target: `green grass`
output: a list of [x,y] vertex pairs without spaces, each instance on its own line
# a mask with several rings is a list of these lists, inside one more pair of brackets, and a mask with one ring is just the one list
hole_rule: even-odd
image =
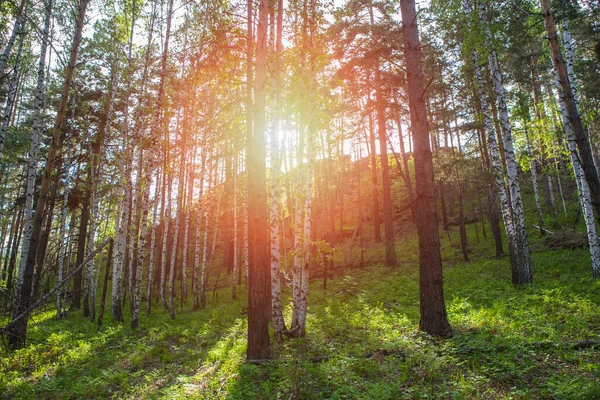
[[[456,231],[442,241],[445,269],[445,292],[449,318],[455,333],[451,340],[437,340],[419,332],[417,239],[404,237],[398,245],[399,268],[389,269],[376,264],[364,269],[344,267],[323,291],[320,279],[311,282],[307,337],[273,345],[277,360],[260,366],[244,364],[246,338],[245,292],[239,302],[231,302],[229,289],[220,290],[216,299],[210,297],[207,309],[193,313],[186,303],[174,320],[157,304],[150,319],[144,313],[137,331],[113,322],[109,315],[102,330],[74,312],[66,320],[56,321],[51,310],[34,315],[30,329],[31,345],[13,353],[0,350],[0,398],[101,398],[362,399],[463,399],[467,398],[498,399],[600,399],[600,352],[594,348],[575,350],[561,345],[542,349],[527,345],[533,342],[559,343],[570,340],[600,339],[600,281],[592,279],[588,250],[552,251],[544,248],[542,238],[530,233],[533,252],[534,283],[520,289],[511,285],[508,259],[492,259],[491,238],[477,240],[473,224],[468,230],[473,263],[463,264]],[[382,255],[381,245],[370,244],[364,258],[376,263]],[[338,266],[358,254],[356,248],[335,252]],[[317,363],[314,357],[330,357]]]

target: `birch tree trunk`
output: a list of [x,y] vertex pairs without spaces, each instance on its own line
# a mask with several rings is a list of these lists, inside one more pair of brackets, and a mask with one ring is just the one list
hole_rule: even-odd
[[[57,270],[58,280],[60,283],[63,279],[65,267],[65,261],[67,254],[67,225],[69,193],[69,168],[67,164],[68,161],[69,151],[67,150],[65,166],[63,202],[60,214],[60,225],[59,242],[58,261]],[[64,316],[63,289],[61,285],[56,294],[56,318],[60,319]]]
[[477,91],[480,102],[484,120],[484,124],[489,146],[491,170],[496,188],[500,201],[500,207],[506,233],[511,266],[513,270],[517,268],[518,260],[518,255],[515,242],[517,241],[513,220],[512,210],[505,184],[503,173],[502,161],[493,125],[493,121],[488,104],[483,82],[478,56],[476,51],[472,49],[472,57],[477,87]]
[[[10,36],[4,50],[0,56],[0,82],[5,78],[5,71],[12,48],[16,39],[17,35],[23,34],[22,30],[25,20],[25,9],[27,4],[27,0],[21,0],[18,11],[16,19]],[[46,11],[51,10],[53,0],[46,0]],[[47,36],[44,29],[43,37],[44,35],[46,39],[43,38],[42,41],[47,40]],[[42,46],[44,45],[42,42]]]
[[600,180],[595,166],[589,139],[584,129],[577,106],[577,102],[573,89],[574,83],[572,83],[566,66],[564,61],[558,40],[558,36],[555,25],[553,13],[552,13],[549,0],[541,0],[541,8],[552,58],[553,65],[557,75],[560,86],[559,94],[566,109],[568,119],[572,128],[574,139],[578,149],[580,163],[590,191],[592,206],[594,207],[596,219],[600,221]]
[[0,154],[1,154],[5,144],[7,131],[10,124],[11,116],[14,107],[20,75],[21,67],[21,60],[23,45],[25,37],[25,32],[21,32],[20,35],[21,35],[16,55],[14,70],[9,81],[8,93],[6,103],[2,115],[0,130]]
[[[150,131],[150,142],[148,152],[147,163],[143,179],[144,181],[143,192],[141,198],[141,218],[136,277],[136,287],[134,291],[137,297],[133,301],[135,310],[132,316],[131,328],[137,328],[139,321],[137,317],[139,314],[140,298],[139,294],[141,282],[142,268],[144,257],[144,250],[147,238],[147,225],[149,209],[149,192],[152,181],[152,177],[158,157],[156,150],[158,147],[158,136],[162,118],[162,111],[164,92],[164,85],[166,73],[170,34],[173,11],[173,0],[170,0],[166,20],[166,29],[162,56],[161,61],[160,78],[152,125]],[[138,286],[138,278],[140,283]]]
[[[275,68],[273,105],[274,113],[271,130],[271,179],[269,195],[269,223],[270,241],[271,295],[272,325],[276,336],[281,336],[286,329],[283,315],[281,299],[280,253],[279,208],[279,201],[281,190],[280,174],[281,164],[281,159],[279,153],[280,109],[279,100],[281,88],[281,80],[280,76],[281,68],[281,55],[283,48],[282,42],[283,0],[278,0],[277,5],[277,29],[275,55]],[[234,266],[236,263],[236,253],[234,256]],[[235,232],[236,222],[234,222],[234,236]],[[272,35],[274,30],[271,26]]]
[[[198,286],[200,263],[200,259],[201,249],[200,245],[201,239],[201,226],[203,211],[206,212],[205,206],[202,205],[204,201],[204,184],[206,160],[206,154],[205,147],[202,147],[202,153],[201,170],[200,174],[199,185],[198,205],[196,209],[196,221],[195,244],[195,249],[193,273],[192,279],[194,303],[193,310],[198,310],[200,307]],[[234,213],[235,211],[235,205],[234,207]],[[235,216],[234,218],[234,224],[235,222]]]
[[[187,139],[187,130],[184,126],[188,125],[184,116],[181,145],[180,151],[181,151],[180,159],[177,201],[177,207],[175,213],[175,224],[173,236],[173,241],[171,255],[171,260],[169,274],[169,309],[171,318],[175,318],[174,297],[174,287],[175,271],[177,264],[177,254],[180,231],[180,225],[181,215],[183,212],[183,202],[185,183],[184,184],[186,166],[185,165],[185,158]],[[183,257],[186,257],[185,252]]]
[[541,235],[544,236],[545,232],[543,220],[543,216],[540,201],[540,199],[537,178],[536,163],[532,155],[530,142],[527,124],[527,120],[523,120],[523,123],[526,141],[526,145],[527,153],[530,159],[530,171],[534,196],[538,218],[539,230]]
[[[564,126],[567,142],[579,195],[580,206],[583,212],[585,221],[592,266],[592,274],[594,278],[600,278],[600,243],[596,227],[594,216],[594,212],[591,201],[591,196],[585,175],[584,175],[577,150],[575,137],[566,106],[562,97],[558,97],[559,105]],[[561,85],[555,73],[555,83],[559,91]],[[552,90],[549,88],[550,95]]]
[[[171,208],[172,196],[172,181],[169,176],[165,181],[166,184],[168,184],[167,203],[165,211],[163,218],[163,232],[162,243],[161,262],[160,285],[159,289],[160,297],[162,303],[165,309],[167,309],[167,303],[165,295],[166,285],[166,281],[167,277],[166,275],[167,255],[168,237],[170,225]],[[163,193],[164,196],[164,190]]]
[[[216,179],[216,171],[214,168],[211,175],[209,178],[210,183],[207,189],[207,198],[204,207],[204,216],[205,222],[204,229],[202,253],[203,253],[201,274],[200,291],[200,308],[206,308],[206,293],[207,277],[208,255],[208,246],[210,215],[210,209],[212,206],[212,199],[214,195],[211,191],[215,185]],[[211,162],[217,163],[214,160]]]
[[[237,192],[238,168],[238,153],[234,143],[233,184],[233,257],[232,280],[232,299],[237,301],[238,270],[238,217]],[[194,271],[196,272],[196,263]]]
[[154,274],[154,268],[156,259],[155,255],[157,222],[159,199],[162,201],[160,194],[161,188],[164,183],[161,179],[162,174],[160,170],[157,170],[157,179],[156,177],[157,184],[156,193],[153,200],[153,209],[151,227],[150,253],[149,257],[148,272],[146,296],[147,304],[147,314],[150,315],[152,304],[152,290]]
[[[40,56],[38,64],[37,77],[33,115],[32,135],[30,144],[28,166],[27,170],[25,210],[24,219],[23,238],[18,272],[18,276],[16,288],[17,292],[17,305],[20,301],[20,290],[24,283],[33,231],[34,206],[33,202],[34,196],[36,175],[40,149],[40,144],[43,127],[43,113],[45,106],[46,89],[45,84],[45,72],[46,54],[49,43],[49,37],[52,14],[53,0],[47,0],[44,21],[44,27],[40,49]],[[33,250],[32,261],[34,265],[37,248]],[[41,233],[42,215],[39,215],[40,219],[40,231]],[[40,208],[40,214],[43,214],[45,208]],[[3,70],[0,60],[0,74]],[[33,246],[37,247],[37,239]],[[23,15],[22,10],[19,19]],[[32,264],[32,275],[34,266]],[[19,22],[19,30],[21,23]]]
[[[114,104],[119,81],[117,67],[115,60],[112,77],[112,86],[110,90],[110,96],[106,114],[99,127],[98,137],[93,145],[91,164],[91,170],[92,175],[90,191],[91,191],[91,212],[88,233],[86,258],[90,258],[95,250],[96,229],[98,225],[99,191],[99,187],[102,179],[103,161],[105,151],[104,144],[108,134],[114,108]],[[95,318],[95,310],[97,286],[97,274],[93,257],[86,266],[86,279],[85,284],[86,288],[84,296],[84,315],[85,313],[85,306],[88,304],[87,299],[89,299],[89,317],[92,322]]]
[[530,283],[533,279],[523,205],[517,175],[517,167],[512,138],[512,133],[508,113],[504,88],[498,65],[496,54],[493,47],[491,32],[489,26],[485,6],[482,1],[478,1],[480,19],[483,25],[485,37],[485,44],[489,52],[489,66],[497,101],[506,161],[506,166],[515,234],[515,247],[517,254],[517,262],[513,264],[512,279],[513,284],[520,285]]
[[[47,155],[46,163],[38,197],[29,248],[27,254],[27,259],[24,271],[24,277],[14,316],[19,316],[29,307],[31,299],[30,295],[37,250],[48,192],[55,159],[60,139],[60,135],[65,118],[66,108],[74,70],[76,65],[77,55],[82,36],[83,24],[89,0],[80,0],[77,13],[76,27],[63,82],[58,110],[55,120],[52,135],[52,140]],[[13,325],[8,333],[10,348],[20,348],[25,344],[28,316],[22,318]]]

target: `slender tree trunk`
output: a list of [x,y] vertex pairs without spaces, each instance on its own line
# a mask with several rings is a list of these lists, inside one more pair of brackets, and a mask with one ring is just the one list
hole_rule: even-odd
[[[277,29],[275,55],[275,69],[274,86],[273,107],[275,114],[272,121],[270,146],[271,154],[271,181],[269,195],[269,216],[270,250],[271,305],[272,313],[272,324],[274,331],[277,336],[281,336],[286,329],[283,315],[281,299],[280,254],[279,207],[279,202],[281,186],[280,177],[281,161],[279,153],[280,110],[279,101],[281,86],[280,72],[281,68],[281,55],[283,48],[282,42],[283,22],[283,0],[278,0],[277,7]],[[271,35],[273,36],[275,30],[274,23],[271,27]]]
[[377,176],[377,165],[375,147],[375,138],[372,114],[369,111],[369,143],[371,162],[372,191],[373,193],[373,216],[374,236],[376,242],[381,242],[380,224],[379,213],[379,201],[378,188],[379,186]]
[[[50,200],[45,219],[45,226],[41,234],[40,243],[36,257],[36,265],[34,271],[34,277],[32,287],[32,295],[34,299],[38,297],[42,277],[42,273],[48,244],[51,231],[58,188],[58,176],[53,177],[54,182]],[[58,165],[57,169],[62,169]],[[59,160],[59,165],[62,163]]]
[[12,114],[15,107],[15,101],[17,93],[17,90],[20,78],[22,49],[25,37],[25,32],[21,32],[19,43],[15,60],[15,66],[10,78],[8,92],[6,101],[2,116],[0,128],[0,154],[1,154],[5,144],[7,131],[10,124]]
[[[550,0],[541,0],[542,13],[551,52],[553,65],[557,75],[560,86],[559,94],[566,109],[569,122],[572,128],[574,139],[578,149],[580,163],[590,191],[591,201],[595,211],[596,219],[600,222],[600,180],[594,162],[589,139],[584,129],[577,106],[577,101],[573,91],[574,83],[572,83],[562,55],[553,16],[550,5]],[[568,64],[572,64],[572,60],[568,60]]]
[[[233,257],[232,280],[232,299],[237,300],[238,270],[238,218],[237,191],[238,169],[238,152],[234,144],[233,183]],[[194,270],[196,278],[197,276],[197,268],[195,263],[195,268]],[[199,240],[199,236],[197,233],[197,244]],[[196,293],[197,289],[194,292],[196,302]]]
[[19,213],[16,226],[16,232],[11,249],[10,259],[8,264],[7,275],[7,289],[9,293],[11,300],[14,292],[13,287],[13,275],[19,246],[21,241],[23,229],[23,222],[25,210],[26,208],[22,207]]
[[[207,209],[203,205],[204,201],[204,186],[206,158],[206,146],[202,146],[202,156],[200,177],[199,186],[199,190],[198,205],[196,209],[196,221],[195,244],[195,252],[192,282],[193,286],[193,293],[194,301],[193,310],[198,310],[200,307],[198,286],[201,250],[200,246],[201,238],[201,224],[203,213]],[[235,212],[235,188],[234,190],[234,214]],[[234,215],[234,225],[237,223],[236,219]],[[235,177],[234,179],[234,186],[235,184]]]
[[[158,215],[159,196],[161,191],[161,187],[165,184],[161,178],[162,176],[162,171],[158,170],[156,179],[157,183],[157,189],[153,201],[153,209],[151,227],[151,234],[150,249],[146,295],[147,305],[146,310],[149,316],[151,312],[152,302],[152,290],[156,257],[156,235],[158,227],[157,221]],[[161,195],[160,198],[164,208],[164,202]]]
[[[47,1],[44,22],[44,27],[40,49],[40,56],[38,65],[33,118],[32,134],[29,152],[27,175],[24,228],[17,283],[17,304],[20,304],[21,290],[24,283],[31,243],[33,237],[34,201],[35,182],[37,173],[37,165],[39,157],[41,137],[43,129],[43,113],[45,106],[46,89],[45,84],[45,71],[46,53],[49,42],[49,34],[52,17],[53,0]],[[7,58],[14,41],[12,36],[4,53],[0,58],[0,76],[3,72],[7,61],[2,66],[3,56]],[[33,273],[37,251],[37,242],[40,238],[35,238],[31,268]],[[40,213],[35,217],[40,219],[40,234],[45,204],[43,208],[34,210]],[[17,32],[21,29],[19,20],[23,14],[22,7],[17,21],[19,26],[14,28]],[[31,286],[27,290],[26,298],[31,295]],[[27,331],[25,326],[23,332]],[[21,346],[20,342],[17,347]]]
[[536,163],[532,155],[530,142],[528,129],[526,120],[524,120],[523,123],[525,133],[527,153],[530,159],[530,172],[531,176],[535,202],[537,211],[538,218],[539,230],[541,235],[544,236],[545,232],[543,220],[543,215],[540,202],[538,186],[537,180]]
[[418,36],[417,19],[414,0],[400,0],[403,25],[403,35],[407,74],[407,84],[411,122],[413,129],[416,185],[416,199],[419,206],[415,208],[417,227],[419,239],[420,281],[420,329],[434,336],[447,337],[452,336],[452,330],[447,319],[443,290],[442,265],[436,207],[432,157],[429,145],[429,131],[425,103],[423,98],[424,88],[421,56],[421,49]]
[[[559,103],[570,155],[576,182],[579,194],[579,203],[584,215],[591,258],[592,270],[592,274],[594,278],[600,278],[600,243],[594,218],[594,211],[592,206],[591,195],[587,181],[583,171],[576,145],[575,136],[566,105],[562,97],[559,97]],[[555,80],[557,88],[561,87],[558,77],[555,73]]]
[[[4,71],[5,71],[12,48],[16,39],[18,34],[23,34],[22,29],[24,25],[25,19],[25,9],[27,4],[27,0],[21,0],[17,13],[17,16],[10,36],[4,50],[0,56],[0,82],[6,77]],[[54,0],[48,0],[46,3],[47,10],[49,5]]]
[[[78,10],[74,37],[68,64],[65,73],[58,110],[54,125],[51,144],[48,150],[46,163],[38,197],[28,253],[23,276],[23,282],[14,315],[15,317],[21,314],[29,307],[31,299],[30,293],[37,250],[48,192],[51,175],[54,169],[54,163],[62,129],[65,118],[69,93],[76,64],[78,50],[82,37],[83,24],[89,0],[80,0]],[[28,317],[26,316],[13,325],[8,333],[9,345],[13,348],[24,347],[26,336]]]
[[[170,228],[171,205],[172,199],[172,184],[170,176],[164,176],[165,182],[168,186],[167,197],[167,203],[163,218],[163,230],[161,258],[160,287],[159,286],[160,299],[165,309],[167,308],[167,303],[165,294],[167,274],[166,265],[167,267],[167,254],[168,240]],[[163,188],[163,197],[165,194]]]
[[525,218],[519,185],[517,175],[517,165],[513,146],[511,129],[503,84],[499,69],[495,51],[493,50],[492,39],[484,3],[479,0],[479,16],[484,25],[486,46],[489,51],[489,66],[498,104],[498,108],[506,158],[506,167],[512,210],[513,221],[515,233],[515,246],[518,258],[518,263],[513,264],[512,277],[513,284],[520,285],[530,283],[533,279],[527,234],[525,223]]
[[98,318],[98,328],[102,328],[103,319],[105,308],[109,277],[112,267],[111,262],[112,264],[113,254],[114,240],[111,240],[107,256],[107,262],[105,270],[105,277],[104,275],[102,294],[101,301],[100,310]]

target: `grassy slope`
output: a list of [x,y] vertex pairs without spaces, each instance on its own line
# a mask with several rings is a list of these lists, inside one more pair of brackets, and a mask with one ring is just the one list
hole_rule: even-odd
[[[76,314],[61,322],[53,321],[53,310],[38,314],[30,331],[33,344],[12,354],[0,349],[0,397],[11,398],[286,398],[362,398],[366,399],[427,398],[600,398],[600,352],[596,349],[574,350],[558,346],[541,350],[525,345],[530,342],[598,339],[600,332],[600,281],[592,281],[587,250],[548,251],[536,233],[531,233],[535,283],[521,289],[511,286],[508,259],[496,260],[490,257],[491,243],[477,242],[472,224],[469,231],[474,262],[461,264],[456,232],[452,231],[452,242],[444,237],[445,287],[450,321],[455,330],[455,337],[445,341],[434,340],[418,332],[418,276],[415,238],[403,239],[397,253],[403,264],[393,271],[376,264],[366,269],[347,269],[323,290],[320,281],[311,282],[308,338],[279,344],[274,351],[282,358],[265,366],[244,365],[245,329],[244,301],[232,303],[228,289],[221,289],[205,311],[191,312],[187,303],[174,320],[158,305],[150,319],[143,315],[138,331],[113,323],[109,316],[101,332],[92,324]],[[372,244],[365,259],[375,261],[381,257],[381,249]],[[337,257],[351,260],[358,251],[345,248]],[[309,357],[325,355],[332,358],[321,362],[311,362]],[[377,352],[372,357],[361,357],[368,352]],[[387,355],[384,350],[393,350],[395,355]]]

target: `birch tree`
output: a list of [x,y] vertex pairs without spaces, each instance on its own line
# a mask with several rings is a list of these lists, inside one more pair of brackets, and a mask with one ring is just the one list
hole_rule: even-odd
[[[54,167],[54,163],[60,140],[60,135],[65,118],[67,104],[78,53],[79,45],[82,39],[83,24],[89,0],[80,0],[77,11],[75,31],[62,87],[59,105],[52,132],[52,140],[46,158],[46,163],[41,183],[31,231],[31,237],[24,269],[22,283],[14,313],[14,317],[20,316],[29,306],[31,299],[31,293],[35,260],[43,219],[43,215],[48,194],[50,180]],[[13,348],[21,348],[25,343],[28,317],[26,316],[17,321],[8,332],[9,345]]]
[[496,53],[493,46],[492,37],[487,17],[487,12],[483,1],[478,0],[479,15],[484,31],[485,45],[488,51],[489,67],[497,102],[505,157],[508,189],[510,197],[515,237],[516,262],[512,266],[512,284],[520,285],[532,282],[533,277],[532,272],[523,205],[520,188],[517,176],[517,166],[512,137],[512,130],[509,118],[505,92],[497,60]]

